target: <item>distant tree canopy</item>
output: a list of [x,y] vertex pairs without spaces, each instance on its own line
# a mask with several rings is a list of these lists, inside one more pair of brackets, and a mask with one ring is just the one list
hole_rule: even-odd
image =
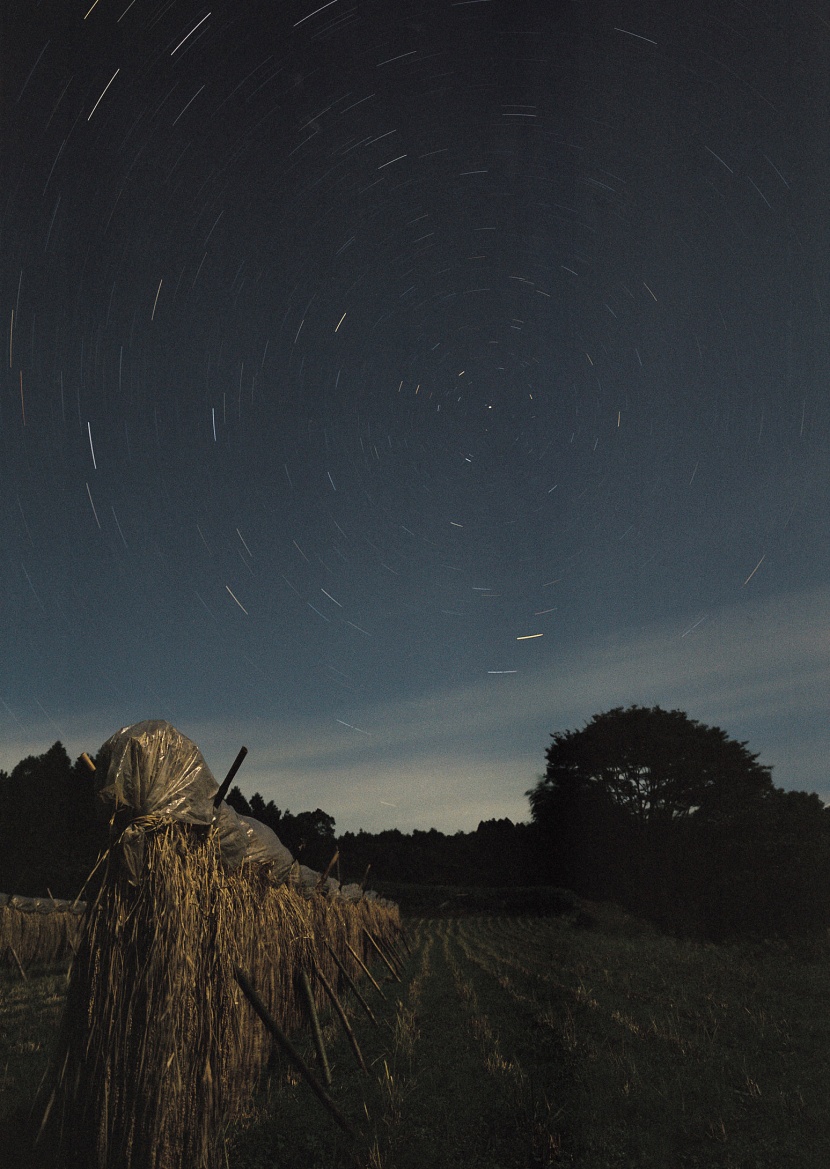
[[666,926],[717,937],[743,932],[778,933],[816,927],[830,921],[830,816],[818,796],[784,791],[773,786],[771,773],[743,743],[731,739],[720,729],[699,723],[678,710],[632,706],[595,715],[582,730],[555,733],[546,752],[547,771],[528,793],[534,826],[545,846],[548,878],[589,896],[614,899]]
[[595,715],[581,731],[556,732],[546,753],[547,767],[544,777],[528,794],[534,821],[555,817],[563,803],[572,803],[582,797],[608,801],[641,830],[654,823],[686,817],[694,813],[717,817],[726,815],[770,794],[773,789],[770,768],[760,765],[744,744],[728,738],[720,728],[706,726],[680,711],[634,705]]
[[491,887],[537,884],[542,878],[542,867],[535,861],[536,841],[529,824],[517,824],[505,819],[481,821],[475,831],[446,834],[432,828],[404,833],[395,828],[373,833],[362,831],[345,833],[339,839],[342,860],[352,878],[361,879],[370,864],[374,878],[405,883]]

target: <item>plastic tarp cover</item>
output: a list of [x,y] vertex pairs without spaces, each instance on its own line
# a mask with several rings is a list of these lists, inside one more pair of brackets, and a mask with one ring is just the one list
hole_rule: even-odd
[[270,877],[276,883],[283,883],[288,879],[294,860],[292,854],[282,843],[272,829],[260,821],[252,817],[239,815],[238,819],[246,838],[245,862],[256,863],[270,866]]
[[216,812],[216,825],[219,836],[220,853],[223,866],[227,869],[234,870],[246,859],[247,839],[246,832],[242,823],[242,819],[234,809],[223,800]]
[[297,884],[303,889],[311,889],[315,888],[321,877],[321,873],[312,869],[306,865],[300,864]]
[[34,897],[16,895],[0,894],[0,905],[23,912],[45,914],[58,913],[71,913],[79,915],[85,911],[86,902],[76,902],[65,899]]
[[193,824],[210,825],[213,820],[213,801],[218,785],[197,746],[169,723],[159,720],[150,720],[128,726],[115,733],[101,748],[103,767],[99,766],[96,777],[102,776],[99,798],[113,810],[125,806],[133,811],[136,817],[156,815]]
[[321,887],[322,873],[302,864],[295,863],[289,876],[290,882],[305,896],[309,896],[318,890],[325,893],[330,898],[339,895],[341,887],[338,881],[332,877],[328,877]]
[[[235,811],[223,801],[217,813],[212,802],[219,786],[197,746],[168,722],[161,720],[149,720],[122,728],[102,746],[96,778],[100,785],[98,796],[108,814],[127,811],[132,821],[145,817],[174,820],[193,825],[210,826],[216,819],[223,863],[229,869],[237,868],[245,855],[246,837]],[[122,834],[121,842],[124,859],[132,880],[138,880],[143,854],[143,831],[139,824],[130,824]]]
[[143,854],[144,818],[175,821],[206,827],[216,823],[223,866],[233,871],[245,861],[270,866],[270,879],[277,884],[290,880],[305,890],[316,887],[321,874],[295,863],[292,855],[268,826],[249,816],[241,816],[224,800],[216,810],[213,801],[219,786],[196,744],[164,720],[149,720],[122,728],[102,746],[96,778],[100,786],[98,796],[109,817],[116,812],[129,820],[120,837],[122,854],[131,880],[139,881]]

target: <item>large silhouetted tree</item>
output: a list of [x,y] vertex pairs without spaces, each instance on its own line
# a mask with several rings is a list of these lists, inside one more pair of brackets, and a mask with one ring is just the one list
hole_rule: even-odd
[[718,727],[708,727],[680,711],[634,705],[595,715],[581,731],[556,732],[546,754],[546,774],[528,794],[534,819],[545,819],[561,801],[590,793],[624,812],[633,825],[642,830],[652,823],[675,820],[698,811],[710,817],[724,816],[770,794],[773,787],[769,768],[758,763],[745,744],[731,739]]
[[[787,798],[773,785],[770,772],[744,744],[730,738],[720,728],[706,726],[680,711],[634,705],[595,715],[582,730],[556,732],[546,752],[547,772],[528,793],[535,827],[548,848],[550,878],[593,896],[613,898],[668,925],[688,925],[714,935],[736,931],[751,918],[758,929],[761,918],[781,924],[782,857],[780,843],[798,822],[813,844],[809,863],[797,862],[818,877],[828,855],[826,817],[818,799],[802,804]],[[793,921],[807,908],[800,902],[794,909]],[[815,902],[810,912],[814,918],[822,912]],[[820,878],[826,888],[830,873]]]

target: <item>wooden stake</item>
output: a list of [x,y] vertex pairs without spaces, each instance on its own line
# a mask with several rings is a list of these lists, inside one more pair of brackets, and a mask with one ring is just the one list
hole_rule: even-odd
[[345,945],[369,979],[382,998],[386,997],[380,986],[374,978],[366,965],[360,957],[346,940]]
[[338,1016],[361,1069],[368,1074],[368,1069],[348,1018],[334,990],[327,980],[317,964],[313,964],[315,973],[331,1002]]
[[353,980],[346,969],[339,957],[331,947],[327,941],[326,946],[349,987],[368,1016],[375,1026],[379,1026],[378,1022],[371,1009]]
[[268,1011],[258,994],[243,971],[238,966],[235,970],[235,977],[246,997],[268,1030],[276,1039],[285,1052],[300,1071],[308,1084],[344,1132],[353,1138],[358,1137],[356,1132],[305,1062],[303,1058]]
[[331,1087],[332,1081],[330,1066],[328,1061],[318,1015],[310,982],[306,971],[301,969],[299,977],[300,983],[304,994],[314,1041],[326,1085]]
[[382,948],[392,960],[399,974],[403,974],[404,966],[404,960],[394,942],[382,938],[378,940]]
[[376,940],[381,952],[387,959],[392,968],[393,972],[398,976],[402,975],[403,971],[403,964],[400,960],[397,954],[385,940],[378,938]]
[[408,953],[412,956],[413,951],[412,951],[406,932],[401,927],[401,937]]
[[247,754],[248,748],[242,745],[230,769],[214,797],[214,808],[218,808],[228,792],[231,784]]
[[363,932],[366,936],[382,960],[389,970],[395,980],[401,984],[402,980],[393,966],[382,950],[377,942],[368,930],[364,926]]
[[328,878],[332,868],[339,859],[339,850],[336,850],[325,871],[321,874],[316,887],[319,890],[324,887]]
[[28,977],[13,946],[9,942],[9,949],[15,961],[21,976],[24,981],[28,981]]

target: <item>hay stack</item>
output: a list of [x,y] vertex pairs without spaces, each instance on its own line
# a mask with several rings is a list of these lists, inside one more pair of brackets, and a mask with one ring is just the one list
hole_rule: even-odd
[[82,927],[82,916],[86,907],[83,903],[57,899],[0,894],[0,965],[27,967],[55,963],[69,958],[77,947]]
[[303,1010],[295,989],[298,971],[316,963],[333,985],[341,976],[324,943],[331,945],[356,980],[360,974],[345,942],[365,958],[364,925],[389,939],[400,925],[396,908],[363,901],[355,905],[318,893],[307,897],[287,884],[274,885],[272,865],[246,862],[229,871],[223,842],[228,826],[156,815],[131,820],[100,870],[100,885],[90,898],[85,928],[73,966],[42,1140],[60,1165],[80,1169],[214,1169],[226,1122],[244,1110],[271,1052],[271,1041],[233,977],[236,966],[246,972],[274,1017],[287,1032],[300,1025]]

